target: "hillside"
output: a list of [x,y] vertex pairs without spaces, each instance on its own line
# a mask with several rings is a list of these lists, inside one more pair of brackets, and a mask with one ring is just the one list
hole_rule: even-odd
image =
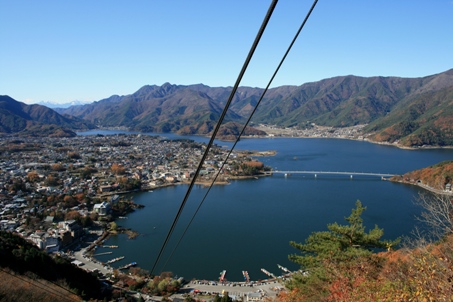
[[0,270],[0,278],[2,281],[0,285],[0,300],[3,301],[25,302],[32,301],[51,302],[58,301],[79,301],[82,299],[69,290],[59,286],[58,285],[36,277],[32,278],[25,275],[16,274],[14,271]]
[[447,184],[453,185],[453,161],[445,161],[434,165],[421,169],[409,172],[401,176],[395,176],[391,178],[392,181],[396,181],[414,184],[415,183],[420,183],[422,184],[438,190],[444,190]]
[[[440,235],[441,240],[431,243],[421,236],[407,238],[404,248],[393,250],[399,243],[399,239],[392,241],[382,240],[385,231],[377,226],[367,232],[361,216],[366,207],[362,205],[358,200],[349,217],[345,217],[347,224],[343,225],[336,223],[328,224],[326,231],[314,232],[302,243],[291,241],[290,245],[296,249],[297,253],[289,255],[290,260],[300,265],[300,270],[292,275],[286,284],[289,291],[280,294],[278,301],[282,302],[301,301],[450,301],[453,294],[451,274],[452,269],[453,241],[451,217],[448,221],[449,229],[442,229]],[[451,205],[445,208],[431,207],[423,207],[429,214],[423,217],[440,217],[438,210],[450,217],[452,216],[451,197],[447,200]],[[436,225],[437,221],[431,221],[431,225]]]
[[0,96],[0,133],[5,134],[11,134],[13,133],[24,136],[46,136],[67,137],[76,136],[72,130],[85,130],[93,127],[90,123],[71,116],[65,116],[58,113],[53,110],[41,105],[28,105],[17,101],[8,96]]
[[[22,280],[31,277],[41,283],[51,283],[55,286],[64,287],[53,294],[57,296],[63,294],[68,295],[69,290],[74,295],[82,296],[85,299],[102,299],[109,293],[103,293],[100,281],[93,275],[73,265],[67,259],[57,256],[53,258],[46,253],[17,235],[2,231],[0,233],[0,268],[3,273],[9,276],[16,279],[17,284],[21,283],[17,279]],[[30,297],[37,295],[41,295],[42,291],[36,290],[32,287],[26,286],[22,287],[27,287],[27,291],[22,293]],[[4,283],[2,278],[0,292],[7,291],[7,296],[12,293],[8,290],[8,282]],[[13,293],[18,295],[21,293]]]
[[[453,94],[453,69],[445,72],[420,78],[340,76],[298,86],[282,86],[268,90],[252,120],[252,125],[261,123],[287,127],[303,128],[312,123],[322,126],[342,127],[367,124],[364,134],[374,141],[398,144],[404,146],[453,146],[452,110]],[[171,132],[186,134],[208,134],[214,127],[231,91],[232,87],[210,87],[202,84],[190,85],[175,85],[166,83],[161,86],[144,86],[133,94],[122,96],[115,95],[91,104],[55,110],[59,112],[79,118],[101,127],[124,127],[138,131]],[[263,88],[239,87],[224,123],[232,122],[243,123],[251,112],[261,96]],[[237,136],[232,127],[229,132]]]

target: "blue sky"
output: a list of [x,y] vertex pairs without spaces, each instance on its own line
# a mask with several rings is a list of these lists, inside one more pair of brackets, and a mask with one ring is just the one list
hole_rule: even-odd
[[[271,1],[257,0],[235,0],[223,1],[201,0],[150,0],[120,1],[114,0],[48,1],[0,0],[0,95],[8,95],[19,101],[30,103],[42,101],[65,103],[75,100],[96,101],[115,94],[122,95],[131,94],[144,85],[161,85],[166,82],[181,85],[202,83],[212,87],[233,86]],[[439,73],[453,68],[453,0],[374,0],[320,0],[271,87],[286,85],[298,85],[340,75],[419,77]],[[272,74],[312,3],[312,0],[280,0],[255,55],[240,86],[265,87]]]

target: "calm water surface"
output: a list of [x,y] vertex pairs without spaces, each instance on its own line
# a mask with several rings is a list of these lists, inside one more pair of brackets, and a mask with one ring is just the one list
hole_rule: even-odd
[[[356,177],[352,179],[346,176],[294,176],[287,177],[276,175],[271,177],[239,181],[233,181],[230,185],[216,186],[212,189],[187,233],[169,261],[167,260],[190,218],[206,192],[205,188],[196,186],[191,194],[173,237],[156,271],[171,271],[188,279],[217,279],[222,270],[227,270],[227,279],[234,281],[243,280],[241,270],[247,270],[252,280],[267,278],[259,269],[263,268],[276,274],[280,274],[277,264],[293,269],[298,268],[288,260],[288,255],[297,251],[289,246],[289,241],[303,242],[311,232],[325,230],[328,223],[336,222],[343,223],[358,199],[368,208],[362,216],[368,228],[372,228],[375,224],[384,229],[385,238],[392,239],[410,234],[417,222],[415,218],[421,210],[412,203],[420,190],[412,186],[392,183],[375,178]],[[311,170],[372,172],[400,174],[453,158],[453,150],[403,150],[393,147],[355,141],[330,139],[243,139],[235,149],[254,150],[277,150],[277,156],[260,158],[267,165],[280,170]],[[132,195],[135,201],[146,207],[131,214],[126,219],[117,221],[120,226],[137,230],[141,235],[132,241],[123,235],[111,237],[106,244],[118,245],[111,255],[99,256],[99,260],[104,261],[120,256],[127,256],[117,266],[136,261],[143,269],[151,269],[187,189],[186,184]],[[198,141],[208,142],[204,137],[190,137]],[[220,146],[231,146],[231,143],[217,142]],[[170,138],[179,138],[175,135],[164,134]]]

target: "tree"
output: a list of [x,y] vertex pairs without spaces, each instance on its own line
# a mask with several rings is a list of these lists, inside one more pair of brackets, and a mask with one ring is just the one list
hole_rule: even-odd
[[112,173],[116,175],[121,175],[125,174],[125,170],[124,166],[123,166],[119,164],[114,163],[113,165],[112,163],[111,169]]
[[381,249],[388,248],[397,244],[399,240],[392,241],[380,240],[384,233],[378,226],[366,233],[361,215],[366,208],[357,200],[355,209],[353,209],[351,215],[344,219],[349,223],[346,225],[340,225],[336,223],[327,225],[328,231],[318,232],[312,233],[306,240],[304,244],[291,241],[290,245],[299,250],[302,254],[294,254],[289,256],[290,260],[300,265],[304,273],[294,275],[288,285],[291,290],[297,289],[304,295],[313,297],[313,300],[321,299],[328,291],[326,285],[332,280],[338,277],[339,272],[350,272],[353,267],[361,267],[369,260],[372,253],[372,249]]
[[228,293],[224,293],[224,294],[220,301],[223,302],[229,302],[233,301],[232,298],[229,297]]
[[94,168],[89,166],[88,166],[84,167],[84,168],[81,173],[81,177],[85,179],[87,179],[91,178],[93,174],[97,172],[97,169]]
[[54,186],[58,185],[58,181],[57,178],[50,174],[49,174],[46,179],[44,183],[46,184],[44,185],[50,186]]
[[51,168],[54,171],[60,172],[66,170],[64,166],[63,165],[59,163],[56,163],[52,165]]
[[336,222],[328,225],[329,231],[312,233],[307,239],[304,244],[290,242],[290,245],[302,252],[302,255],[290,255],[290,260],[303,266],[303,268],[308,269],[319,264],[319,262],[325,259],[331,259],[337,261],[342,261],[362,256],[370,255],[372,248],[386,248],[391,242],[380,240],[384,233],[378,226],[366,233],[361,215],[366,208],[357,200],[355,209],[353,209],[350,216],[345,218],[349,225],[340,225]]
[[37,172],[36,171],[32,171],[27,173],[27,177],[28,181],[33,182],[37,181],[38,179],[39,181],[39,176]]
[[73,159],[80,159],[81,157],[79,153],[75,152],[68,152],[68,158]]
[[118,227],[116,223],[115,222],[111,222],[110,224],[110,228],[112,231],[116,231]]
[[421,215],[418,219],[426,224],[430,227],[429,231],[429,235],[435,238],[435,239],[439,239],[445,235],[453,233],[453,205],[452,203],[453,199],[451,195],[444,194],[438,193],[420,193],[416,203],[424,209]]
[[80,214],[78,211],[69,211],[71,212],[67,212],[65,216],[65,220],[80,220],[81,215]]

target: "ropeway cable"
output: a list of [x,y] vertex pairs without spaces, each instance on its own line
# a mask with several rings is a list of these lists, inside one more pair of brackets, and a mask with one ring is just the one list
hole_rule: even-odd
[[245,72],[257,47],[260,40],[268,23],[278,1],[279,0],[273,0],[262,23],[260,28],[251,48],[245,61],[231,93],[212,135],[196,171],[178,211],[170,229],[153,266],[151,270],[151,274],[152,274],[173,232],[194,185],[195,181],[199,174],[209,151],[213,144],[214,140],[226,114],[234,96]]
[[65,300],[74,301],[80,301],[80,300],[68,295],[65,295],[65,292],[69,292],[78,297],[79,297],[77,294],[69,289],[65,288],[58,284],[49,280],[43,279],[47,282],[52,284],[64,290],[64,292],[60,292],[55,289],[51,288],[46,284],[43,283],[38,280],[40,279],[33,280],[33,282],[19,275],[11,273],[6,270],[2,268],[0,268],[0,272],[1,271],[13,277],[29,284],[33,287],[39,288],[40,289],[44,291],[61,299],[63,299],[58,301],[62,301],[65,299]]
[[172,252],[165,263],[163,267],[165,267],[170,259],[171,259],[175,251],[179,245],[189,228],[194,219],[208,195],[224,166],[228,160],[232,152],[239,141],[250,121],[256,111],[264,96],[269,88],[282,65],[293,46],[303,28],[315,7],[318,1],[319,0],[315,0],[299,28],[281,60],[273,74],[266,87],[263,91],[258,101],[244,125],[241,131],[230,150],[210,185],[202,200],[197,208],[188,224]]

